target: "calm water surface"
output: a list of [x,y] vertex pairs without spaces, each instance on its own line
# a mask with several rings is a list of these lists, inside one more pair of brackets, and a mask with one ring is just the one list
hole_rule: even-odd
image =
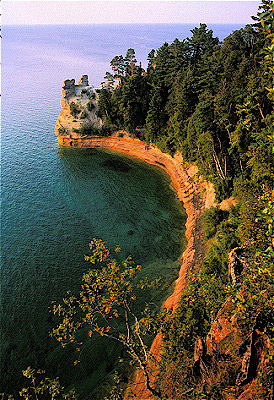
[[[83,396],[89,394],[113,366],[113,362],[119,354],[117,349],[105,343],[101,345],[96,341],[89,346],[78,368],[71,367],[74,357],[57,348],[54,341],[47,336],[52,324],[48,308],[52,300],[60,300],[68,289],[78,289],[81,274],[88,268],[82,257],[88,251],[88,241],[94,237],[100,237],[112,248],[120,244],[124,256],[131,254],[136,261],[143,264],[145,272],[153,278],[163,274],[175,278],[179,263],[176,261],[182,252],[185,215],[167,176],[156,169],[135,160],[110,153],[84,149],[59,149],[53,130],[60,109],[61,83],[66,78],[78,78],[83,74],[89,74],[91,84],[98,87],[111,60],[116,54],[124,54],[129,47],[135,48],[138,60],[146,64],[146,57],[151,48],[157,48],[164,42],[190,35],[191,25],[99,25],[93,26],[3,27],[3,56],[2,189],[2,331],[1,348],[2,358],[1,391],[12,392],[23,368],[30,365],[37,368],[45,368],[55,376],[60,376],[65,384],[77,382]],[[238,27],[218,25],[216,34],[221,38]]]

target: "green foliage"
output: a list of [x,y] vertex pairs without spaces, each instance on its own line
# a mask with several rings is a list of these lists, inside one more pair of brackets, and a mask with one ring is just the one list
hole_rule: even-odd
[[80,116],[81,119],[85,119],[88,115],[87,111],[85,110],[83,110]]
[[62,125],[61,127],[58,128],[58,134],[62,136],[65,136],[67,133],[66,127],[65,129]]
[[[199,391],[202,383],[193,374],[193,354],[195,341],[198,336],[205,338],[217,313],[228,298],[237,318],[237,323],[248,339],[256,323],[259,327],[259,332],[267,344],[273,335],[273,262],[274,256],[272,240],[273,232],[273,202],[271,198],[271,190],[265,186],[258,189],[253,193],[249,186],[241,187],[241,197],[239,197],[237,206],[231,208],[229,215],[218,209],[209,209],[203,216],[203,227],[207,237],[213,240],[201,265],[197,266],[189,275],[188,284],[183,293],[179,306],[169,320],[162,326],[164,348],[162,361],[161,384],[161,390],[169,396],[175,399],[190,398],[200,398]],[[228,390],[235,384],[235,377],[238,371],[236,365],[229,365],[229,361],[222,360],[221,355],[215,354],[214,359],[222,368],[222,374],[216,378],[216,385],[207,385],[205,391],[207,398],[223,399],[221,388]],[[234,247],[245,246],[245,252],[248,262],[248,267],[244,268],[239,281],[230,284],[227,276],[228,264],[228,254]],[[262,376],[258,378],[258,400],[261,393],[269,393],[271,382]],[[211,361],[209,374],[212,374],[215,367]],[[266,383],[263,391],[260,385],[261,381]],[[191,388],[191,394],[183,395]],[[170,386],[168,379],[172,382]]]
[[81,111],[79,107],[75,102],[71,102],[69,105],[71,114],[74,118],[77,118],[78,115]]
[[263,204],[263,208],[261,212],[257,212],[257,217],[255,220],[255,225],[260,225],[259,229],[264,232],[265,238],[264,242],[258,245],[256,252],[250,253],[249,266],[249,270],[243,271],[241,283],[240,285],[236,283],[232,284],[229,289],[229,293],[233,293],[239,316],[243,324],[248,326],[254,325],[255,321],[258,316],[265,318],[269,316],[269,320],[270,324],[266,325],[266,329],[271,329],[267,332],[271,337],[274,332],[273,320],[271,317],[274,305],[273,298],[273,268],[274,252],[272,239],[273,237],[273,217],[274,205],[269,192],[259,197],[258,202]]
[[[119,264],[116,259],[111,257],[110,252],[102,240],[94,239],[90,243],[91,255],[85,256],[85,260],[97,266],[83,275],[82,282],[82,290],[76,296],[69,292],[67,298],[63,299],[63,304],[53,305],[53,313],[60,317],[59,325],[51,332],[64,347],[71,343],[75,343],[79,351],[82,344],[77,333],[83,328],[87,328],[87,334],[90,338],[94,333],[122,344],[129,355],[143,371],[148,389],[155,395],[159,397],[159,393],[150,385],[150,374],[147,367],[148,359],[148,350],[145,340],[146,335],[150,335],[158,329],[161,321],[164,317],[164,313],[150,313],[148,304],[142,318],[138,317],[134,310],[138,290],[149,290],[158,283],[145,280],[138,282],[136,278],[141,266],[136,266],[130,257]],[[75,364],[80,361],[76,359]],[[121,249],[117,248],[117,252]]]
[[83,125],[78,129],[72,129],[76,132],[81,136],[107,136],[110,134],[110,130],[107,127],[103,126],[102,128],[98,128],[96,127],[95,127],[92,123]]
[[[263,4],[259,9],[258,17],[253,17],[258,22],[253,26],[249,25],[232,33],[221,43],[203,23],[191,30],[192,36],[181,41],[176,39],[170,44],[164,43],[160,48],[149,53],[147,73],[137,67],[134,50],[129,48],[126,57],[116,55],[111,62],[114,75],[108,73],[106,77],[109,84],[100,95],[99,113],[107,126],[113,126],[126,129],[135,136],[143,129],[146,142],[153,142],[163,151],[173,155],[179,149],[187,161],[196,163],[202,175],[213,183],[218,202],[231,195],[235,182],[241,179],[257,178],[271,180],[271,166],[270,133],[273,122],[271,117],[273,92],[271,88],[273,73],[273,4],[268,0],[263,0]],[[120,83],[114,88],[115,78]]]
[[[23,371],[23,376],[29,379],[29,383],[27,387],[23,388],[19,393],[20,399],[31,400],[52,400],[59,399],[73,400],[77,399],[77,395],[74,390],[66,391],[61,385],[58,378],[50,379],[52,378],[45,377],[45,371],[39,370],[35,370],[30,367]],[[2,395],[2,400],[16,400],[13,396],[6,395]]]
[[123,380],[116,370],[112,377],[112,387],[109,392],[109,393],[105,398],[104,396],[104,400],[123,400],[124,398],[124,389]]
[[88,111],[92,111],[95,107],[95,105],[93,101],[91,100],[87,103],[87,107]]
[[204,224],[204,235],[206,240],[209,239],[216,234],[218,225],[226,218],[228,217],[228,211],[224,211],[222,210],[218,207],[211,207],[211,208],[205,211],[202,217],[202,220]]

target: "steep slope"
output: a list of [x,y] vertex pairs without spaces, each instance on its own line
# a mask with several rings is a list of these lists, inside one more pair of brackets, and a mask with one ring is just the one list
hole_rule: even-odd
[[97,96],[96,92],[93,87],[89,86],[88,77],[87,75],[83,75],[79,80],[77,86],[74,79],[63,81],[61,105],[62,107],[55,128],[55,132],[59,137],[70,138],[76,138],[80,135],[85,135],[85,131],[101,128],[102,126],[102,120],[96,116],[97,106],[96,96]]

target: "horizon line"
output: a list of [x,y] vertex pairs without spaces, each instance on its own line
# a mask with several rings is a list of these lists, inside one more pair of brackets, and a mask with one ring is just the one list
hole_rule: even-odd
[[32,27],[39,26],[57,26],[64,25],[62,26],[81,25],[190,25],[194,24],[219,25],[240,25],[244,24],[244,26],[247,25],[252,25],[252,23],[236,22],[237,23],[229,22],[197,22],[199,21],[193,22],[129,22],[131,23],[123,22],[96,22],[88,23],[90,22],[84,23],[48,23],[26,24],[7,24],[2,21],[2,27],[5,26],[34,26]]

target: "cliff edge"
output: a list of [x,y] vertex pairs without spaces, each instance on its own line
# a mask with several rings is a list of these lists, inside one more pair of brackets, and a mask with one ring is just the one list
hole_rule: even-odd
[[[219,381],[225,382],[230,381],[229,388],[222,390],[223,399],[230,400],[261,400],[260,393],[260,377],[270,371],[272,362],[270,356],[273,352],[273,345],[264,335],[265,326],[261,320],[257,318],[249,333],[244,330],[238,317],[239,311],[235,306],[233,298],[229,297],[221,306],[215,319],[211,321],[211,328],[205,337],[197,337],[193,357],[193,373],[197,378],[197,385],[212,387],[219,385]],[[65,111],[62,114],[67,131],[65,135],[60,129],[60,120],[56,125],[56,132],[58,136],[58,143],[64,146],[94,148],[103,148],[135,157],[164,170],[168,173],[177,192],[179,200],[183,202],[187,215],[186,230],[187,246],[182,256],[182,262],[178,278],[175,282],[173,294],[165,301],[166,308],[176,309],[183,290],[187,286],[188,275],[196,265],[201,265],[207,249],[205,243],[201,240],[203,229],[200,218],[204,211],[212,206],[216,205],[213,185],[205,181],[198,173],[198,169],[195,165],[185,163],[180,153],[176,153],[173,157],[160,151],[157,147],[145,143],[138,139],[131,138],[126,131],[120,131],[108,137],[101,137],[88,135],[82,136],[71,130],[71,116],[67,120]],[[155,398],[146,388],[142,372],[137,370],[123,398],[129,400],[133,395],[136,400],[151,400]],[[241,248],[236,248],[228,256],[228,267],[231,280],[236,282],[244,266],[244,259],[241,255]],[[162,337],[159,333],[154,340],[150,352],[151,359],[149,366],[154,377],[151,383],[157,381],[158,364],[161,359],[161,351]],[[65,91],[62,99],[64,103],[62,111],[67,109],[70,101],[76,97]],[[236,201],[231,197],[220,204],[222,210],[229,209]],[[193,388],[183,394],[185,399],[191,398]],[[76,88],[78,98],[83,99]]]
[[77,139],[77,138],[94,132],[103,125],[103,122],[96,114],[98,110],[97,97],[98,95],[95,89],[91,86],[89,84],[87,75],[82,75],[77,84],[75,84],[75,79],[67,80],[63,81],[61,104],[62,108],[56,123],[55,132],[59,137]]

